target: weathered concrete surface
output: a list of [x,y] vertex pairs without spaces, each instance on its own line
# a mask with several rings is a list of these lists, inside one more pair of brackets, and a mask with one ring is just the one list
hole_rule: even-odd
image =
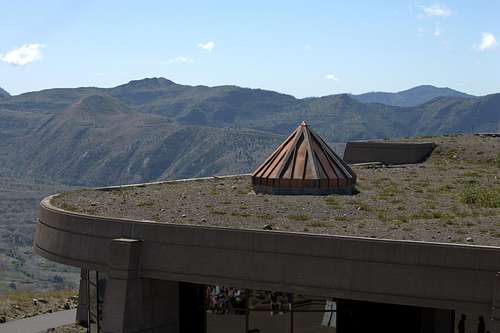
[[118,238],[111,241],[109,249],[107,276],[108,276],[104,301],[103,318],[107,318],[103,322],[103,331],[107,333],[120,332],[179,333],[179,282],[173,282],[141,278],[139,273],[142,248],[142,241],[132,239]]
[[432,152],[435,146],[433,143],[399,143],[379,141],[354,141],[352,142],[348,142],[344,153],[344,160],[348,163],[380,162],[386,164],[409,164],[420,163],[426,160]]
[[88,325],[88,305],[89,307],[88,300],[88,284],[87,275],[82,268],[80,276],[81,275],[79,286],[78,307],[77,306],[76,319],[77,323]]
[[53,313],[36,316],[24,319],[8,322],[0,325],[0,333],[35,333],[44,332],[51,328],[67,325],[71,324],[75,322],[76,310],[72,308],[72,310],[59,311]]
[[459,310],[470,313],[479,313],[491,317],[493,309],[493,297],[497,282],[496,273],[500,271],[500,248],[496,247],[459,245],[346,237],[269,231],[263,231],[167,224],[105,218],[75,214],[53,207],[47,199],[42,202],[35,240],[35,249],[37,253],[49,259],[65,264],[108,272],[111,257],[110,244],[114,238],[123,237],[142,240],[142,246],[138,273],[141,278],[234,286],[367,301]]

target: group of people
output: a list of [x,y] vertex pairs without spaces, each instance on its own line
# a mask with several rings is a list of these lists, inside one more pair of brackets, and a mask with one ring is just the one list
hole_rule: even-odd
[[269,292],[268,294],[268,298],[271,305],[271,313],[270,311],[271,316],[273,316],[277,314],[283,314],[291,311],[292,298],[292,294],[277,292]]
[[217,286],[207,287],[206,289],[207,293],[206,297],[207,305],[207,309],[213,313],[220,314],[244,314],[246,305],[246,295],[244,290],[234,288]]
[[292,301],[292,295],[287,293],[260,291],[254,291],[251,296],[249,290],[243,290],[235,288],[218,286],[210,286],[206,288],[206,307],[209,312],[216,314],[239,314],[244,315],[246,311],[246,307],[266,309],[269,308],[271,316],[290,312]]

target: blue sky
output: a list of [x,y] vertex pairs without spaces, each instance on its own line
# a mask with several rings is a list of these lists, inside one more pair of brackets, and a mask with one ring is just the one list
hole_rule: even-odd
[[500,1],[290,1],[56,1],[14,1],[0,0],[0,86],[13,94],[55,87],[99,86],[110,87],[136,79],[161,76],[183,84],[221,85],[226,84],[275,90],[300,97],[315,96],[347,92],[356,93],[371,91],[397,91],[421,84],[447,86],[477,95],[500,92]]

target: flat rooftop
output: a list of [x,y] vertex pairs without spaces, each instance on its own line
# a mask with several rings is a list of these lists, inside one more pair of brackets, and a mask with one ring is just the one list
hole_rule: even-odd
[[169,223],[249,229],[289,231],[319,234],[356,236],[389,239],[486,245],[500,247],[500,138],[469,135],[455,135],[442,137],[426,137],[396,140],[400,142],[435,142],[438,146],[429,159],[422,164],[386,167],[365,165],[352,167],[358,176],[357,195],[301,196],[292,196],[256,194],[252,191],[251,180],[249,175],[204,178],[101,189],[86,189],[62,193],[52,199],[51,203],[57,207],[70,211],[99,216],[149,221],[153,223]]

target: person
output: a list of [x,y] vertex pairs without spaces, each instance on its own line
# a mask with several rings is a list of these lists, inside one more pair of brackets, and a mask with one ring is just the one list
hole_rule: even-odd
[[478,326],[477,333],[485,333],[486,328],[485,325],[484,318],[485,317],[481,316],[480,315],[479,320]]
[[458,325],[458,333],[465,333],[465,324],[466,316],[467,315],[463,314],[462,313],[461,318]]
[[272,291],[269,295],[270,299],[271,309],[271,316],[274,316],[276,313],[277,315],[277,309],[278,305],[277,302],[278,300],[277,293],[273,292]]

